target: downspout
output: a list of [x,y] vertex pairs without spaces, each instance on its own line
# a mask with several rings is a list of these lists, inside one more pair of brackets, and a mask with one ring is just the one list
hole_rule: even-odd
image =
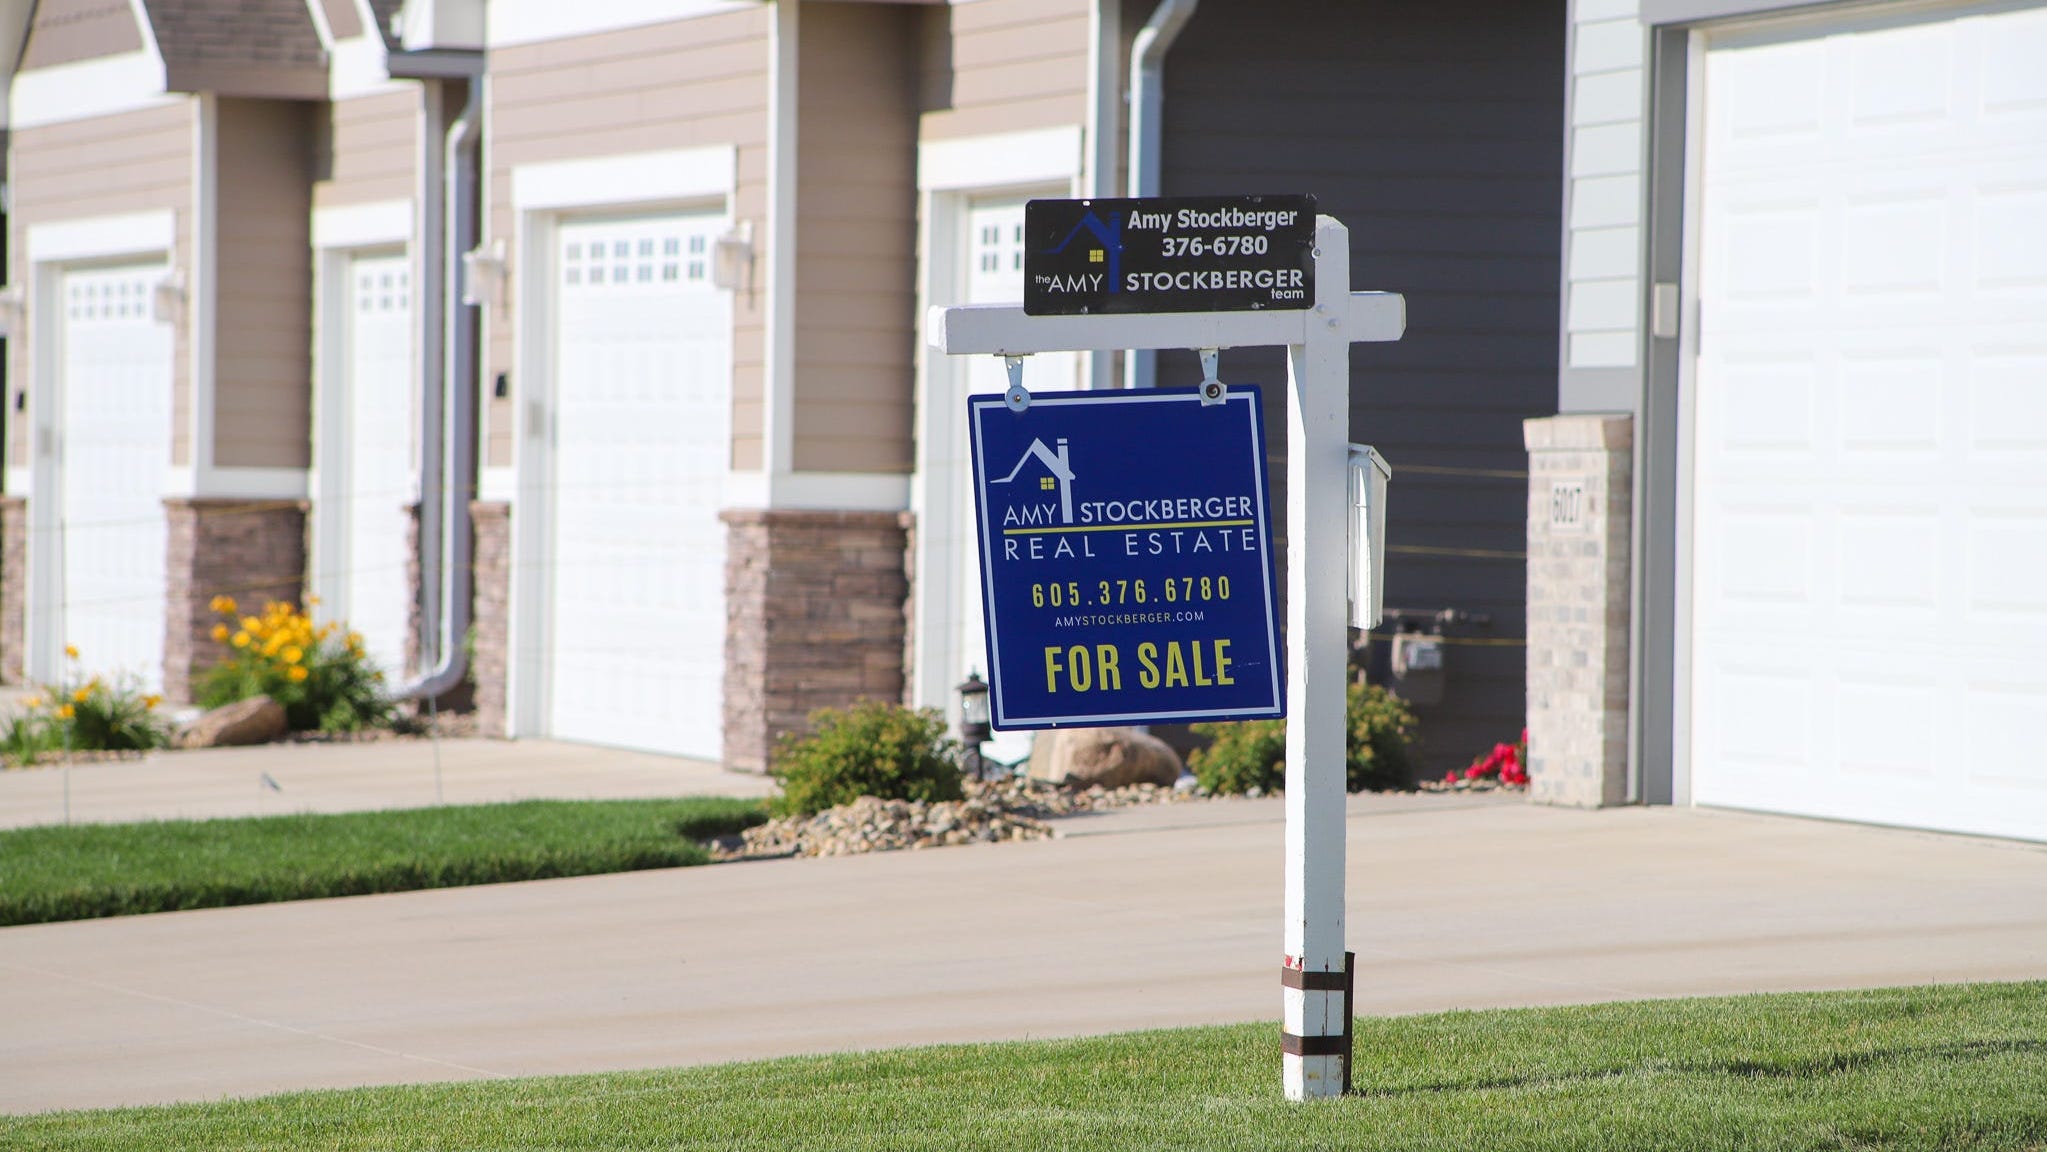
[[480,69],[467,77],[464,107],[447,130],[441,160],[443,200],[440,266],[436,270],[443,331],[441,355],[422,364],[421,450],[423,486],[420,543],[422,620],[433,639],[434,666],[392,692],[395,700],[430,699],[459,686],[468,668],[463,639],[469,626],[472,583],[469,499],[474,467],[475,381],[478,352],[478,316],[461,298],[461,256],[477,244],[478,130],[482,83]]
[[[1163,0],[1133,40],[1130,62],[1130,119],[1127,170],[1127,195],[1134,198],[1159,196],[1162,142],[1163,70],[1166,55],[1193,15],[1200,0]],[[1126,354],[1126,379],[1130,388],[1156,387],[1156,350],[1132,350]]]

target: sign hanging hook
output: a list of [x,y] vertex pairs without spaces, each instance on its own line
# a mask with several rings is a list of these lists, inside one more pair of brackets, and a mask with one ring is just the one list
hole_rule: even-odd
[[1202,367],[1203,378],[1199,386],[1202,406],[1212,406],[1223,403],[1227,395],[1227,386],[1218,379],[1219,348],[1203,348],[1196,350]]
[[1003,354],[1002,358],[1005,364],[1009,382],[1009,386],[1005,394],[1006,405],[1012,412],[1021,413],[1029,408],[1031,401],[1030,395],[1022,383],[1024,356]]

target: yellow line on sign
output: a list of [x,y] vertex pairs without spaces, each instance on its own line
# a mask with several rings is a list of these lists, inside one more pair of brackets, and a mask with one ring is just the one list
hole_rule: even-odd
[[1222,527],[1255,526],[1256,521],[1249,519],[1199,522],[1181,522],[1030,528],[1003,529],[1003,535],[1015,535],[1080,532],[1162,530]]

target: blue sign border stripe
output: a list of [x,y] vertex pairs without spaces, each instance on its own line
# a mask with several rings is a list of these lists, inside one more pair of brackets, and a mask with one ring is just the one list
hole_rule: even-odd
[[[1244,403],[1249,418],[1244,426],[1250,439],[1254,481],[1258,490],[1257,527],[1268,551],[1260,572],[1269,650],[1279,657],[1270,662],[1269,686],[1273,703],[1269,707],[1155,711],[1059,716],[1010,716],[1003,692],[1003,679],[993,671],[1001,667],[999,626],[992,597],[993,583],[985,569],[985,559],[995,553],[986,499],[984,413],[1007,407],[1001,396],[989,392],[968,395],[973,437],[971,456],[977,544],[983,567],[979,593],[983,610],[983,628],[991,681],[991,718],[997,730],[1015,730],[1015,724],[1074,727],[1157,722],[1197,721],[1211,717],[1253,718],[1285,716],[1284,653],[1277,630],[1276,588],[1270,555],[1271,527],[1271,498],[1263,447],[1263,412],[1256,392],[1239,391],[1225,395],[1224,404]],[[1110,397],[1123,404],[1174,403],[1202,403],[1197,389],[1174,389],[1137,393],[1121,390],[1033,399],[1033,407],[1095,406]]]

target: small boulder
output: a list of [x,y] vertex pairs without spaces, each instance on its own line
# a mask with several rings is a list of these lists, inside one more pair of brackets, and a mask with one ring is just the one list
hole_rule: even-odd
[[285,708],[267,696],[259,695],[213,709],[200,715],[181,735],[179,743],[183,749],[263,744],[280,738],[288,731]]
[[1058,729],[1038,734],[1028,768],[1028,775],[1079,792],[1095,787],[1111,790],[1141,784],[1171,786],[1184,771],[1179,755],[1163,740],[1130,727]]

